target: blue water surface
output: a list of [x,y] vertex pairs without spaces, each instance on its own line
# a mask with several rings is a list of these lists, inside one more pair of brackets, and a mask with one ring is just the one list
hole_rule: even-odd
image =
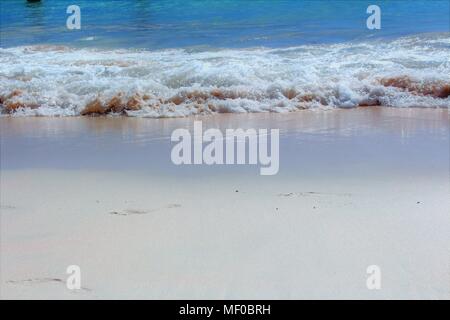
[[[0,44],[3,48],[23,45],[42,44],[59,44],[80,47],[137,48],[156,49],[186,47],[210,47],[229,48],[262,46],[269,47],[283,47],[310,44],[366,40],[372,38],[391,38],[414,34],[432,32],[449,32],[450,0],[387,0],[381,1],[369,0],[327,0],[217,0],[42,0],[36,3],[29,3],[25,0],[1,0],[1,21]],[[366,26],[367,7],[372,4],[380,5],[382,12],[382,30],[368,30]],[[67,7],[74,4],[81,8],[81,30],[68,30],[66,26]]]

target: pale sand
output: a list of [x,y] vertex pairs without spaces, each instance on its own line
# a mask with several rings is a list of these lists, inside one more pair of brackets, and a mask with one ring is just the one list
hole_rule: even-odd
[[[171,164],[169,136],[174,128],[192,125],[193,119],[88,119],[0,118],[1,142],[1,221],[0,298],[51,298],[74,299],[123,298],[206,299],[383,298],[450,299],[449,123],[447,110],[373,109],[327,111],[307,111],[290,114],[224,115],[200,118],[206,127],[235,128],[239,127],[280,128],[280,172],[276,176],[262,177],[255,166],[207,167],[175,166]],[[65,287],[66,267],[73,264],[81,266],[83,289],[75,293]],[[368,291],[366,268],[374,264],[380,266],[382,273],[382,289]]]

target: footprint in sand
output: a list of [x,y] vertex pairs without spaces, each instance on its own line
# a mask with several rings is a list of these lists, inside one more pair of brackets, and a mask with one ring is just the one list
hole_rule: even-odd
[[7,283],[14,284],[28,284],[47,283],[55,282],[58,283],[62,283],[63,281],[62,279],[56,278],[29,278],[31,279],[15,280],[11,280],[7,281]]
[[161,210],[165,209],[169,209],[178,208],[182,206],[179,204],[170,204],[166,206],[158,209],[144,210],[128,209],[121,211],[113,211],[109,212],[109,214],[114,215],[124,216],[137,215],[142,215],[152,213]]
[[16,209],[16,207],[11,205],[1,205],[0,208],[2,210],[11,210]]
[[277,195],[280,197],[293,197],[312,196],[338,196],[349,197],[353,195],[350,193],[330,193],[316,192],[310,191],[308,192],[299,192],[281,193]]
[[[10,280],[5,282],[9,284],[20,285],[32,285],[45,284],[52,283],[61,284],[65,286],[65,282],[63,279],[57,278],[52,278],[49,277],[45,278],[34,278],[19,280]],[[80,290],[88,292],[91,292],[92,290],[88,288],[82,287],[81,286]]]
[[[331,205],[335,207],[347,207],[352,205],[353,203],[346,199],[352,197],[352,193],[329,193],[309,191],[307,192],[298,192],[282,193],[278,194],[279,197],[294,198],[311,197],[311,199],[315,201],[319,201],[320,204],[325,205]],[[317,205],[312,207],[314,210],[319,209]]]

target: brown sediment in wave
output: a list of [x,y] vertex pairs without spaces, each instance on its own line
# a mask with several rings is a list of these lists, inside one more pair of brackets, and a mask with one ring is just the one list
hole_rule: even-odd
[[[226,100],[247,99],[259,101],[265,98],[263,97],[259,97],[247,91],[240,91],[221,89],[216,88],[209,91],[196,91],[182,92],[166,100],[160,101],[163,103],[174,103],[176,106],[184,103],[197,103],[204,104],[209,102],[207,101],[222,100],[220,101]],[[312,93],[305,93],[301,94],[294,89],[288,89],[282,92],[282,93],[287,99],[292,100],[296,99],[300,102],[310,102],[317,101],[321,103],[324,103],[323,97],[317,95]]]
[[433,92],[435,92],[436,97],[441,98],[446,98],[450,96],[450,84],[446,84],[440,87],[435,89]]
[[[232,88],[215,88],[192,90],[183,90],[172,96],[166,97],[140,92],[136,92],[131,95],[120,92],[112,96],[104,96],[100,94],[84,105],[79,115],[85,116],[94,115],[121,114],[126,115],[130,112],[143,109],[154,112],[153,116],[174,116],[186,114],[203,114],[236,112],[240,110],[252,112],[254,104],[261,103],[263,110],[276,112],[280,110],[292,111],[324,106],[334,106],[332,98],[334,91],[324,91],[317,93],[307,90],[292,88],[263,92]],[[384,86],[392,87],[411,94],[445,99],[450,96],[450,84],[437,81],[419,81],[406,76],[398,77],[382,78],[377,81]],[[39,107],[34,101],[33,95],[17,89],[5,95],[0,95],[0,104],[2,108],[2,112],[13,113],[23,108],[33,109]],[[371,93],[355,104],[360,107],[382,106],[383,98],[376,93]]]
[[364,101],[359,103],[358,106],[361,107],[367,107],[380,106],[382,105],[380,101],[379,100],[376,100],[372,101]]
[[6,112],[8,113],[12,113],[16,111],[21,108],[27,108],[34,109],[38,107],[38,105],[34,103],[21,100],[20,101],[18,97],[22,95],[23,93],[20,89],[15,89],[10,93],[6,95],[0,95],[0,104],[4,106]]
[[176,95],[166,100],[161,100],[162,103],[172,103],[176,105],[180,105],[187,102],[194,103],[203,103],[208,99],[212,97],[206,93],[198,91],[193,91],[191,92],[183,92]]
[[289,89],[284,91],[283,90],[283,95],[287,98],[291,100],[295,98],[298,94],[296,90],[294,89]]
[[108,113],[106,108],[100,100],[101,99],[97,98],[93,101],[89,102],[81,112],[80,114],[83,116],[88,115],[100,115]]
[[9,113],[11,113],[15,111],[20,108],[24,108],[27,106],[22,102],[18,101],[14,102],[9,101],[5,103],[4,103],[6,111]]
[[186,100],[182,97],[183,96],[178,95],[174,96],[167,100],[177,105],[183,104],[182,103]]
[[6,100],[10,99],[14,97],[20,96],[23,92],[22,90],[16,89],[12,91],[10,91],[12,92],[5,97]]
[[[90,114],[95,113],[101,114],[110,113],[119,113],[128,110],[132,111],[139,110],[144,106],[155,109],[159,109],[161,105],[165,105],[169,107],[169,112],[173,107],[184,104],[186,108],[193,108],[207,112],[225,112],[226,107],[221,106],[219,101],[243,99],[250,99],[256,101],[263,100],[265,97],[259,97],[245,91],[227,90],[215,88],[208,91],[193,90],[180,92],[169,98],[159,98],[149,94],[144,94],[136,93],[125,101],[120,93],[103,105],[100,101],[94,101],[87,105],[84,113]],[[326,103],[323,97],[312,93],[307,93],[301,94],[293,89],[289,89],[283,93],[289,100],[297,100],[299,103],[299,109],[305,108],[307,103],[316,102],[325,105]]]
[[7,100],[17,96],[22,95],[22,90],[16,89],[12,91],[12,92],[5,96],[1,96],[0,98],[0,102],[2,102],[2,103]]
[[[224,92],[224,91],[218,89],[214,89],[210,91],[211,96],[220,100],[224,100],[227,99],[227,95]],[[231,97],[234,98],[234,97],[235,96]]]
[[297,96],[298,100],[302,102],[311,102],[315,100],[322,100],[317,95],[313,94],[309,93],[311,94],[307,94],[299,95]]
[[440,98],[444,99],[450,96],[450,84],[439,81],[430,82],[426,83],[420,82],[411,78],[407,76],[401,76],[399,77],[384,78],[380,80],[381,84],[386,87],[394,87],[408,92],[412,94],[424,96],[431,96],[435,98]]
[[124,108],[125,110],[126,105],[123,101],[122,96],[123,95],[119,93],[119,94],[113,97],[107,104],[106,108],[112,112],[118,113],[123,112]]
[[382,105],[381,101],[377,98],[367,98],[369,99],[365,99],[359,102],[358,106],[361,107],[367,107],[380,106]]
[[12,113],[16,111],[21,108],[36,109],[40,106],[39,105],[35,103],[23,101],[8,101],[4,103],[5,109],[7,113]]
[[122,113],[126,111],[133,111],[140,110],[144,104],[144,100],[147,100],[151,97],[147,95],[143,96],[137,93],[127,100],[123,100],[123,94],[119,93],[108,101],[109,102],[103,103],[99,97],[94,100],[88,103],[80,113],[82,116],[91,115],[103,115],[111,113]]
[[243,91],[239,92],[232,90],[226,90],[215,88],[217,89],[212,89],[208,92],[195,90],[193,91],[182,92],[164,101],[164,100],[160,101],[163,103],[174,103],[175,105],[179,105],[185,103],[191,103],[204,104],[211,99],[216,100],[233,100],[241,98],[250,98],[255,99],[247,92]]
[[143,104],[143,100],[140,94],[137,93],[129,99],[126,105],[126,110],[128,110],[135,111],[141,109],[141,108]]

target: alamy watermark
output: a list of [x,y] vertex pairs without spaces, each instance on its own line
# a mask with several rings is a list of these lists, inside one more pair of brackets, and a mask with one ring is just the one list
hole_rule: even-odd
[[366,280],[366,285],[369,290],[380,290],[381,288],[381,268],[377,265],[371,265],[367,267],[366,272],[369,275]]
[[[274,175],[278,173],[279,169],[279,129],[270,129],[270,135],[268,129],[235,129],[226,129],[225,133],[218,129],[212,128],[203,132],[202,121],[195,121],[193,133],[186,129],[182,128],[174,130],[171,136],[171,141],[178,143],[172,147],[171,156],[171,160],[175,165],[190,164],[222,165],[224,164],[231,165],[235,164],[242,165],[246,164],[253,165],[260,165],[260,175]],[[269,151],[269,143],[270,145],[270,154]]]
[[373,30],[375,29],[380,30],[381,28],[381,10],[379,6],[375,5],[369,5],[366,11],[368,15],[369,13],[370,15],[366,21],[366,25],[369,30]]
[[77,30],[81,29],[81,11],[79,6],[75,5],[71,5],[67,7],[66,13],[71,15],[67,18],[66,23],[66,27],[70,30]]
[[81,268],[77,265],[71,265],[67,267],[66,272],[69,276],[66,281],[66,287],[70,290],[80,290],[81,288]]

